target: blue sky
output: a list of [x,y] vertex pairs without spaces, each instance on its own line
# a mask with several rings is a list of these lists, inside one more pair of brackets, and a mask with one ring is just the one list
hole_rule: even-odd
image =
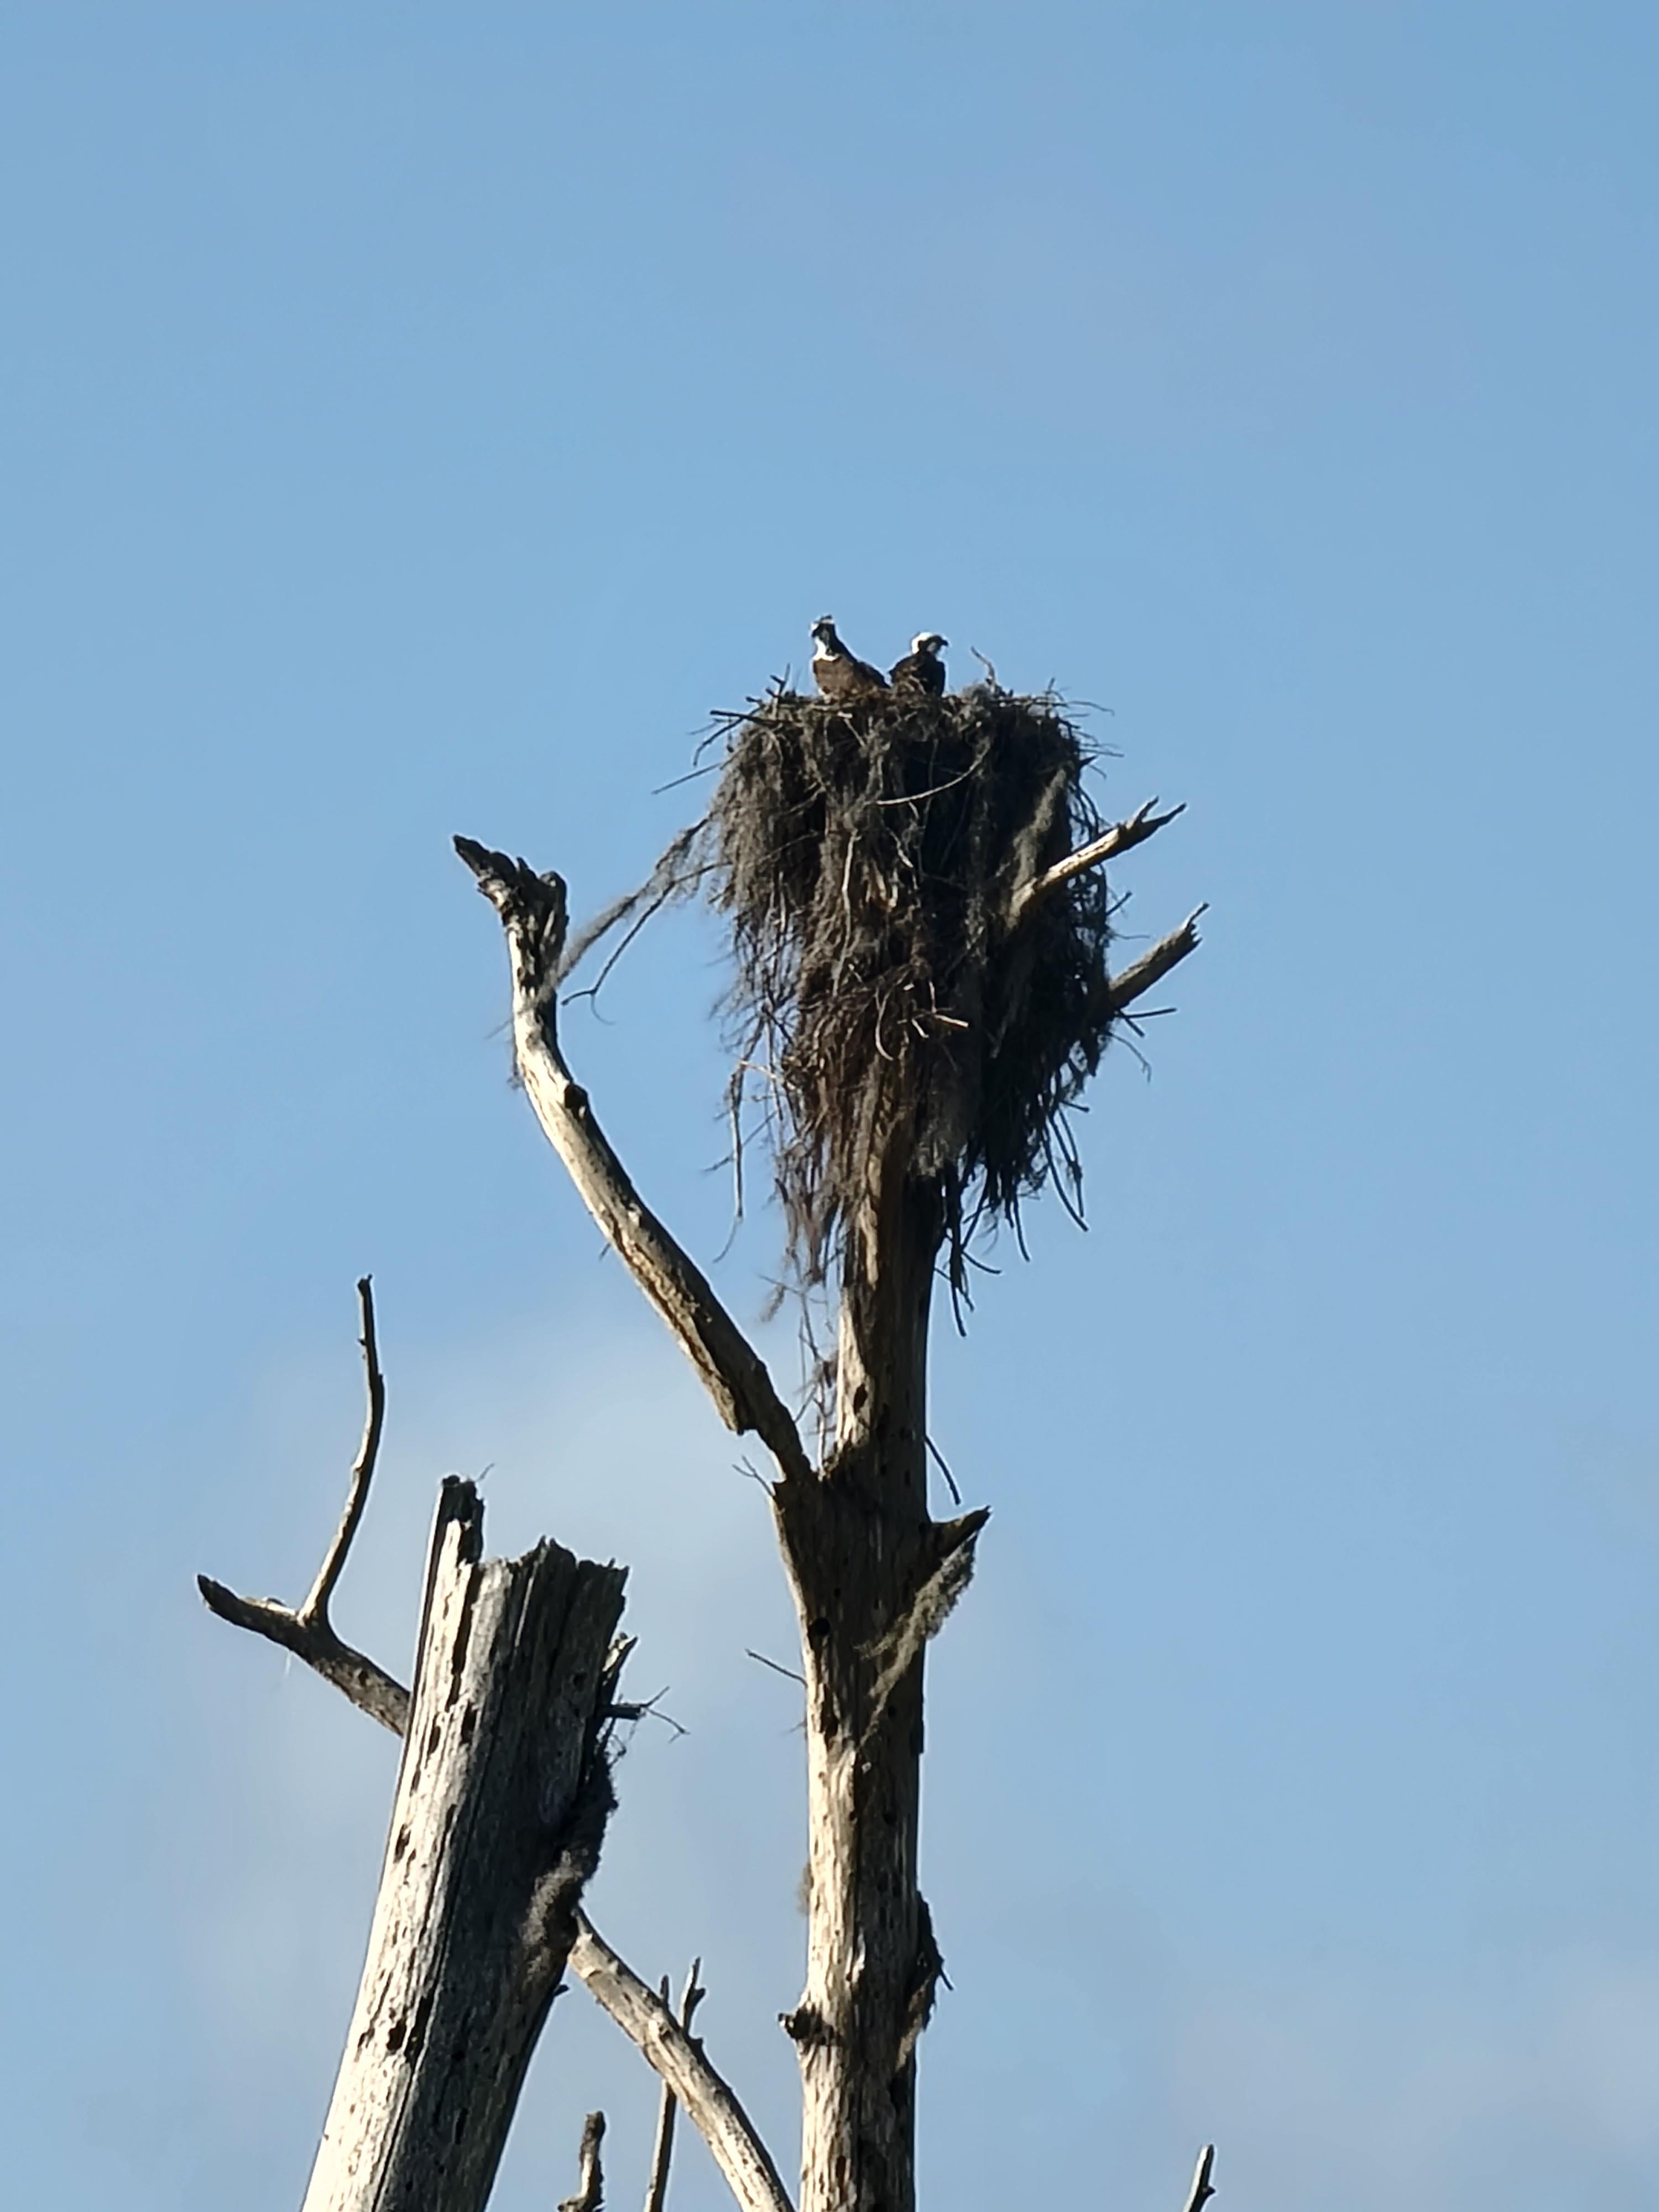
[[[1656,578],[1654,12],[1610,3],[859,5],[16,5],[0,24],[0,716],[9,828],[0,936],[11,1074],[1,1093],[11,1772],[0,1853],[14,1924],[0,2045],[17,2190],[65,2212],[297,2202],[354,1988],[392,1773],[390,1740],[201,1613],[193,1572],[298,1595],[331,1523],[357,1425],[351,1281],[375,1271],[392,1407],[385,1466],[339,1620],[401,1669],[436,1477],[486,1467],[494,1541],[562,1539],[630,1562],[638,1672],[691,1731],[632,1747],[595,1914],[643,1972],[706,1959],[708,2037],[792,2159],[793,2060],[773,2022],[799,1991],[799,1771],[789,1686],[744,1657],[789,1640],[762,1504],[669,1344],[597,1243],[507,1080],[500,945],[447,842],[459,829],[564,868],[580,909],[636,878],[696,799],[672,791],[705,717],[793,662],[825,606],[860,651],[890,658],[921,627],[1110,710],[1108,805],[1184,798],[1188,814],[1123,871],[1130,928],[1155,933],[1208,897],[1208,939],[1139,1066],[1109,1066],[1085,1129],[1091,1233],[1041,1207],[960,1343],[940,1332],[936,1428],[961,1482],[995,1519],[934,1667],[925,1877],[954,1983],[924,2046],[923,2179],[932,2202],[1067,2196],[1170,2206],[1212,2136],[1224,2212],[1396,2208],[1659,2202],[1659,1438],[1654,1408],[1653,598]],[[715,937],[689,914],[654,928],[568,1042],[641,1182],[699,1253],[725,1241]],[[568,2189],[581,2111],[611,2110],[617,2201],[643,2176],[652,2085],[578,1993],[556,2011],[497,2197],[521,2212]],[[773,1249],[754,1221],[719,1273],[752,1316]],[[680,2170],[684,2212],[721,2202],[695,2146]]]

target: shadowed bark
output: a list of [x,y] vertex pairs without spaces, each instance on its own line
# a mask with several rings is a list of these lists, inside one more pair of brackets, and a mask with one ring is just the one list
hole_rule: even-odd
[[470,1483],[446,1481],[434,1529],[412,1705],[368,1949],[330,2111],[305,2200],[305,2212],[479,2212],[487,2202],[526,2068],[576,1932],[576,1903],[595,1864],[612,1798],[603,1741],[624,1575],[544,1542],[517,1560],[482,1559],[482,1507]]

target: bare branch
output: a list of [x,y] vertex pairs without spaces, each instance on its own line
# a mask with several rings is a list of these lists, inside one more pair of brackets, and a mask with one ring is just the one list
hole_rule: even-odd
[[669,2008],[603,1941],[579,1910],[576,1938],[569,1954],[568,1966],[667,2084],[697,2128],[743,2212],[793,2212],[771,2157],[732,2091],[708,2060],[700,2041],[690,2035]]
[[[678,2102],[672,2088],[665,2080],[662,2082],[657,2131],[645,2212],[665,2212]],[[702,1960],[694,1959],[683,1990],[679,2016],[680,2026],[689,2032],[696,2007],[707,1993],[697,1981]],[[671,1985],[665,1975],[660,1986],[660,1996],[666,2004]]]
[[1143,804],[1133,814],[1109,829],[1101,836],[1066,855],[1016,890],[1010,906],[1010,924],[1016,927],[1036,902],[1083,871],[1101,864],[1142,842],[1186,810],[1184,802],[1159,815],[1153,811],[1158,803],[1155,798]]
[[594,1116],[587,1092],[573,1079],[562,1054],[556,1034],[556,982],[565,937],[567,905],[564,882],[555,872],[538,876],[526,863],[459,836],[454,847],[500,916],[507,939],[513,971],[514,1037],[519,1070],[538,1120],[597,1224],[690,1357],[727,1425],[738,1434],[755,1432],[766,1443],[787,1479],[807,1479],[811,1470],[798,1431],[764,1365],[699,1269],[641,1198]]
[[368,1403],[364,1432],[356,1461],[352,1468],[347,1501],[337,1532],[300,1613],[302,1620],[324,1620],[365,1507],[378,1456],[385,1418],[386,1385],[379,1364],[371,1277],[366,1275],[357,1283],[362,1326],[360,1343],[364,1362]]
[[1206,908],[1207,902],[1122,972],[1109,979],[1107,988],[1114,1011],[1121,1012],[1152,987],[1201,943],[1196,925]]
[[306,1601],[295,1610],[273,1599],[246,1599],[207,1576],[198,1576],[199,1591],[211,1611],[231,1625],[267,1638],[301,1659],[378,1722],[399,1735],[407,1729],[410,1692],[365,1655],[343,1642],[333,1630],[328,1609],[362,1516],[376,1463],[384,1424],[386,1389],[379,1364],[371,1279],[366,1276],[357,1282],[368,1405],[363,1437],[350,1476],[347,1500],[339,1526]]
[[1200,2209],[1215,2192],[1210,2180],[1215,2153],[1213,2145],[1206,2145],[1200,2154],[1184,2212],[1200,2212]]
[[580,2145],[580,2178],[577,2195],[561,2202],[557,2212],[600,2212],[604,2201],[601,2147],[605,2130],[605,2119],[603,2112],[594,2111],[586,2115]]
[[207,1576],[198,1576],[198,1590],[211,1611],[231,1625],[263,1637],[293,1654],[339,1689],[355,1705],[398,1736],[406,1730],[410,1700],[409,1692],[365,1655],[341,1641],[326,1620],[307,1621],[301,1613],[273,1600],[244,1598]]
[[952,1522],[932,1524],[942,1553],[938,1564],[921,1583],[899,1620],[868,1655],[878,1668],[863,1733],[867,1741],[883,1721],[895,1690],[914,1666],[927,1643],[937,1635],[972,1578],[977,1537],[990,1516],[988,1508],[979,1508]]

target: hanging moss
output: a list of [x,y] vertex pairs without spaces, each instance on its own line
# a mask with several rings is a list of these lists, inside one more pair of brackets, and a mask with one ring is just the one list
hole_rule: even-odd
[[866,1193],[871,1166],[896,1145],[941,1194],[953,1278],[960,1283],[964,1243],[989,1218],[1016,1221],[1021,1200],[1058,1175],[1073,1205],[1080,1181],[1066,1114],[1100,1060],[1113,1022],[1106,968],[1110,912],[1103,870],[1086,868],[1020,908],[1020,889],[1103,829],[1084,779],[1094,751],[1057,696],[1019,696],[985,684],[937,699],[894,695],[839,706],[779,690],[728,725],[726,757],[697,848],[706,889],[730,923],[737,973],[730,1001],[741,1079],[766,1112],[794,1269],[804,1282],[822,1281],[837,1257],[838,1231]]

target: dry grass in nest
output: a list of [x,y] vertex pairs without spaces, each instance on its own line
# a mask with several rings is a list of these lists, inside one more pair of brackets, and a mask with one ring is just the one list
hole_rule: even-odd
[[1066,1117],[1106,1047],[1113,1018],[1106,975],[1110,907],[1103,869],[1087,868],[1017,911],[1020,888],[1103,829],[1084,779],[1094,751],[1057,696],[1017,696],[987,684],[938,699],[893,696],[841,706],[778,690],[729,723],[727,755],[698,848],[712,898],[731,924],[737,972],[731,996],[740,1078],[767,1113],[793,1264],[804,1283],[821,1282],[836,1261],[839,1230],[859,1204],[872,1160],[896,1143],[941,1193],[952,1278],[960,1288],[966,1240],[988,1219],[1017,1222],[1020,1200],[1054,1179],[1075,1208],[1081,1179]]

